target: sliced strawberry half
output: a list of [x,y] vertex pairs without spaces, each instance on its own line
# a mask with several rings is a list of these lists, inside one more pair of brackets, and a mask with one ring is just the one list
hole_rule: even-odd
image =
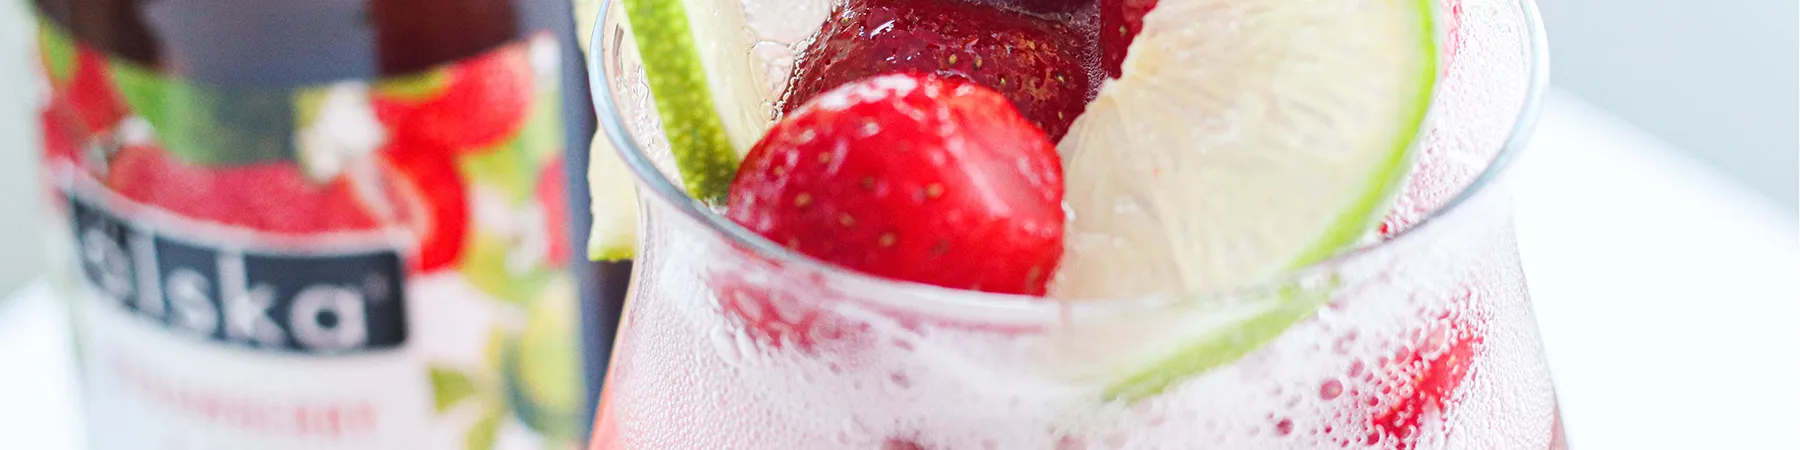
[[389,85],[378,87],[371,99],[378,118],[393,128],[396,134],[412,135],[449,150],[471,151],[491,148],[520,129],[530,109],[534,91],[532,70],[525,45],[508,45],[445,70],[423,74],[403,86]]
[[851,0],[838,8],[819,33],[818,38],[799,58],[783,108],[789,113],[822,92],[875,75],[895,73],[930,74],[949,79],[970,80],[999,92],[1016,107],[1017,112],[1041,128],[1053,142],[1061,137],[1095,92],[1099,82],[1088,74],[1093,62],[1088,51],[1090,29],[1079,29],[1081,23],[1051,19],[960,0],[925,1],[903,0]]
[[784,246],[842,267],[874,275],[953,288],[1002,293],[1042,295],[1062,253],[1063,210],[1061,164],[1050,141],[1013,109],[1000,93],[973,83],[921,75],[883,75],[842,86],[791,112],[750,150],[734,181],[728,203],[728,218]]
[[396,136],[380,153],[387,172],[393,174],[407,219],[419,238],[419,249],[412,268],[420,272],[429,272],[452,266],[461,256],[468,240],[470,216],[467,187],[451,159],[453,155],[437,144],[410,136]]

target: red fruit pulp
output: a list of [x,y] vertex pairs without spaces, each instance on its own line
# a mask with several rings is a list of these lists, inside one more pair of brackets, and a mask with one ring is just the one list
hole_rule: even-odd
[[733,182],[728,217],[775,242],[836,265],[874,275],[953,288],[1002,293],[1042,295],[1062,253],[1063,226],[1061,165],[1053,146],[1043,133],[1019,116],[1001,94],[972,83],[918,75],[885,75],[842,86],[791,112],[751,149]]
[[837,8],[819,33],[818,40],[800,55],[782,110],[791,112],[820,93],[875,75],[894,73],[923,73],[951,79],[969,80],[998,91],[1017,108],[1017,112],[1041,128],[1054,141],[1061,138],[1098,89],[1099,77],[1092,75],[1098,61],[1090,50],[1094,43],[1092,19],[1072,21],[1027,14],[961,0],[851,0]]
[[1483,338],[1474,322],[1461,318],[1451,318],[1448,322],[1429,329],[1420,342],[1404,350],[1388,366],[1390,378],[1385,381],[1394,385],[1393,390],[1399,397],[1384,410],[1370,419],[1368,443],[1387,442],[1386,448],[1406,449],[1410,448],[1426,418],[1433,415],[1440,416],[1452,406],[1451,401],[1456,390],[1466,378],[1482,344]]

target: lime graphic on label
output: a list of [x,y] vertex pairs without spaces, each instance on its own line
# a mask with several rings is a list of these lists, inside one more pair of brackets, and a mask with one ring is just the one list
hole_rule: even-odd
[[508,341],[502,357],[506,401],[526,425],[549,436],[573,439],[584,401],[579,354],[576,338],[574,293],[572,283],[565,279],[554,283],[545,289],[536,301],[527,307],[526,325],[517,338]]

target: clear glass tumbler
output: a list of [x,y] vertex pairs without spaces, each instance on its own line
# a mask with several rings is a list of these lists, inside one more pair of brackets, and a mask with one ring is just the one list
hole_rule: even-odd
[[[638,264],[601,402],[593,449],[755,449],[1476,448],[1527,449],[1564,448],[1557,403],[1516,250],[1507,168],[1529,136],[1547,72],[1544,38],[1532,0],[1445,0],[1442,72],[1416,167],[1391,215],[1368,244],[1258,286],[1207,294],[1073,301],[981,294],[885,280],[839,270],[774,245],[686,195],[680,187],[619,2],[601,8],[589,68],[600,122],[638,178],[642,218]],[[1119,372],[1147,359],[1191,370]],[[1286,328],[1243,325],[1264,320],[1299,322]]]

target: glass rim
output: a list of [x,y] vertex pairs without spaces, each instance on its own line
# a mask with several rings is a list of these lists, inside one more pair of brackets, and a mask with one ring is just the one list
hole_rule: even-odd
[[[1121,298],[1058,298],[970,291],[880,277],[842,268],[781,246],[732,221],[684,191],[651,161],[621,116],[612,86],[607,81],[604,55],[607,17],[617,0],[601,0],[586,54],[587,78],[598,125],[636,180],[640,212],[646,210],[645,197],[655,197],[729,243],[784,267],[813,270],[833,278],[846,280],[858,288],[896,291],[947,305],[948,309],[918,304],[890,305],[941,313],[974,314],[1042,313],[1051,317],[1164,308],[1174,304],[1217,298],[1240,298],[1279,289],[1317,273],[1393,246],[1419,239],[1420,232],[1463,208],[1506,173],[1535,130],[1548,83],[1549,57],[1547,39],[1536,0],[1517,0],[1526,35],[1525,60],[1528,66],[1524,101],[1501,148],[1477,176],[1448,201],[1388,239],[1343,250],[1321,260],[1287,270],[1252,283],[1210,291],[1153,294]],[[1423,140],[1426,133],[1420,132],[1414,141]],[[639,237],[652,231],[640,230]]]

